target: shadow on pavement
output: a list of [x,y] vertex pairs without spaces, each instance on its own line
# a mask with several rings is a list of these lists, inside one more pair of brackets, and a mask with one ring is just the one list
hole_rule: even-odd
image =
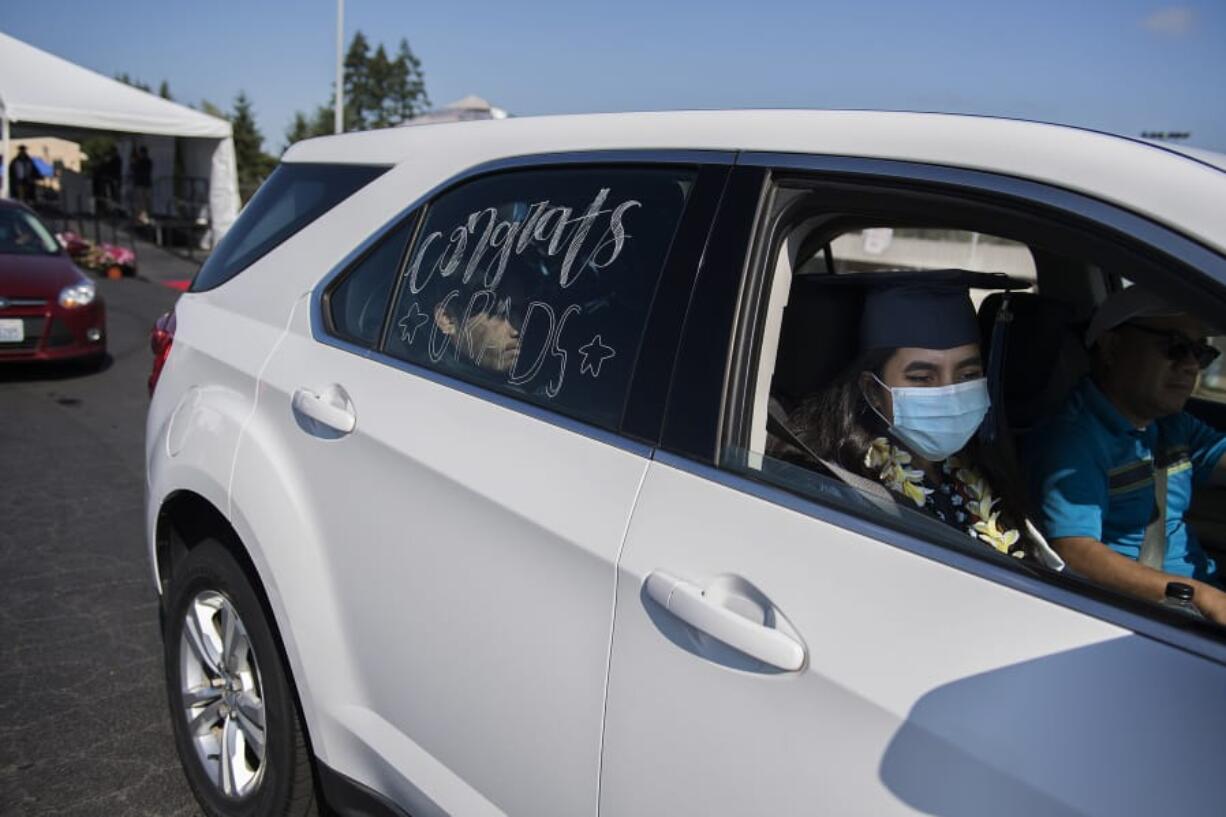
[[99,374],[113,367],[114,359],[110,354],[104,354],[99,359],[63,361],[54,363],[23,361],[0,362],[0,383],[68,380]]

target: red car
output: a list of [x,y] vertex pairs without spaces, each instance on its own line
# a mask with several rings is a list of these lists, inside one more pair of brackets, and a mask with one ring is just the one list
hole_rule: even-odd
[[100,363],[106,351],[105,305],[92,281],[80,271],[60,245],[51,230],[25,205],[9,200],[0,200],[0,362],[11,360],[56,361],[70,359],[87,359]]

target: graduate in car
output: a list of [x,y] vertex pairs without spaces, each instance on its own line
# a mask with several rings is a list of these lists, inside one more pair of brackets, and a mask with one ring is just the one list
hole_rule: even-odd
[[[1007,277],[954,270],[865,273],[830,277],[832,285],[865,287],[857,358],[833,384],[806,399],[788,416],[787,426],[811,455],[885,486],[898,502],[932,516],[1001,553],[1061,570],[1063,563],[1028,520],[1027,494],[1008,446],[976,439],[990,406],[987,372],[970,288],[1015,288],[1019,285]],[[776,448],[782,454],[788,444]]]

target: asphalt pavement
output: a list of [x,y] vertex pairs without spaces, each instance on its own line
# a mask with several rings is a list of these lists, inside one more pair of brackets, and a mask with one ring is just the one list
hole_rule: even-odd
[[179,293],[161,283],[181,275],[149,262],[152,279],[99,280],[99,292],[107,301],[110,361],[93,373],[72,367],[0,367],[0,815],[109,815],[198,815],[174,750],[165,692],[155,590],[146,558],[143,528],[144,427],[151,356],[147,340],[152,322],[172,305]]

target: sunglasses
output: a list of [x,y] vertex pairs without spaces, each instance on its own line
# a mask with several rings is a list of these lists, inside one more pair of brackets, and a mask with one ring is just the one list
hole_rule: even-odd
[[1133,323],[1124,324],[1124,326],[1150,334],[1163,337],[1166,341],[1165,353],[1167,358],[1174,362],[1178,362],[1190,356],[1202,371],[1210,366],[1221,354],[1220,350],[1204,340],[1194,341],[1190,340],[1177,331],[1163,330],[1148,327]]

